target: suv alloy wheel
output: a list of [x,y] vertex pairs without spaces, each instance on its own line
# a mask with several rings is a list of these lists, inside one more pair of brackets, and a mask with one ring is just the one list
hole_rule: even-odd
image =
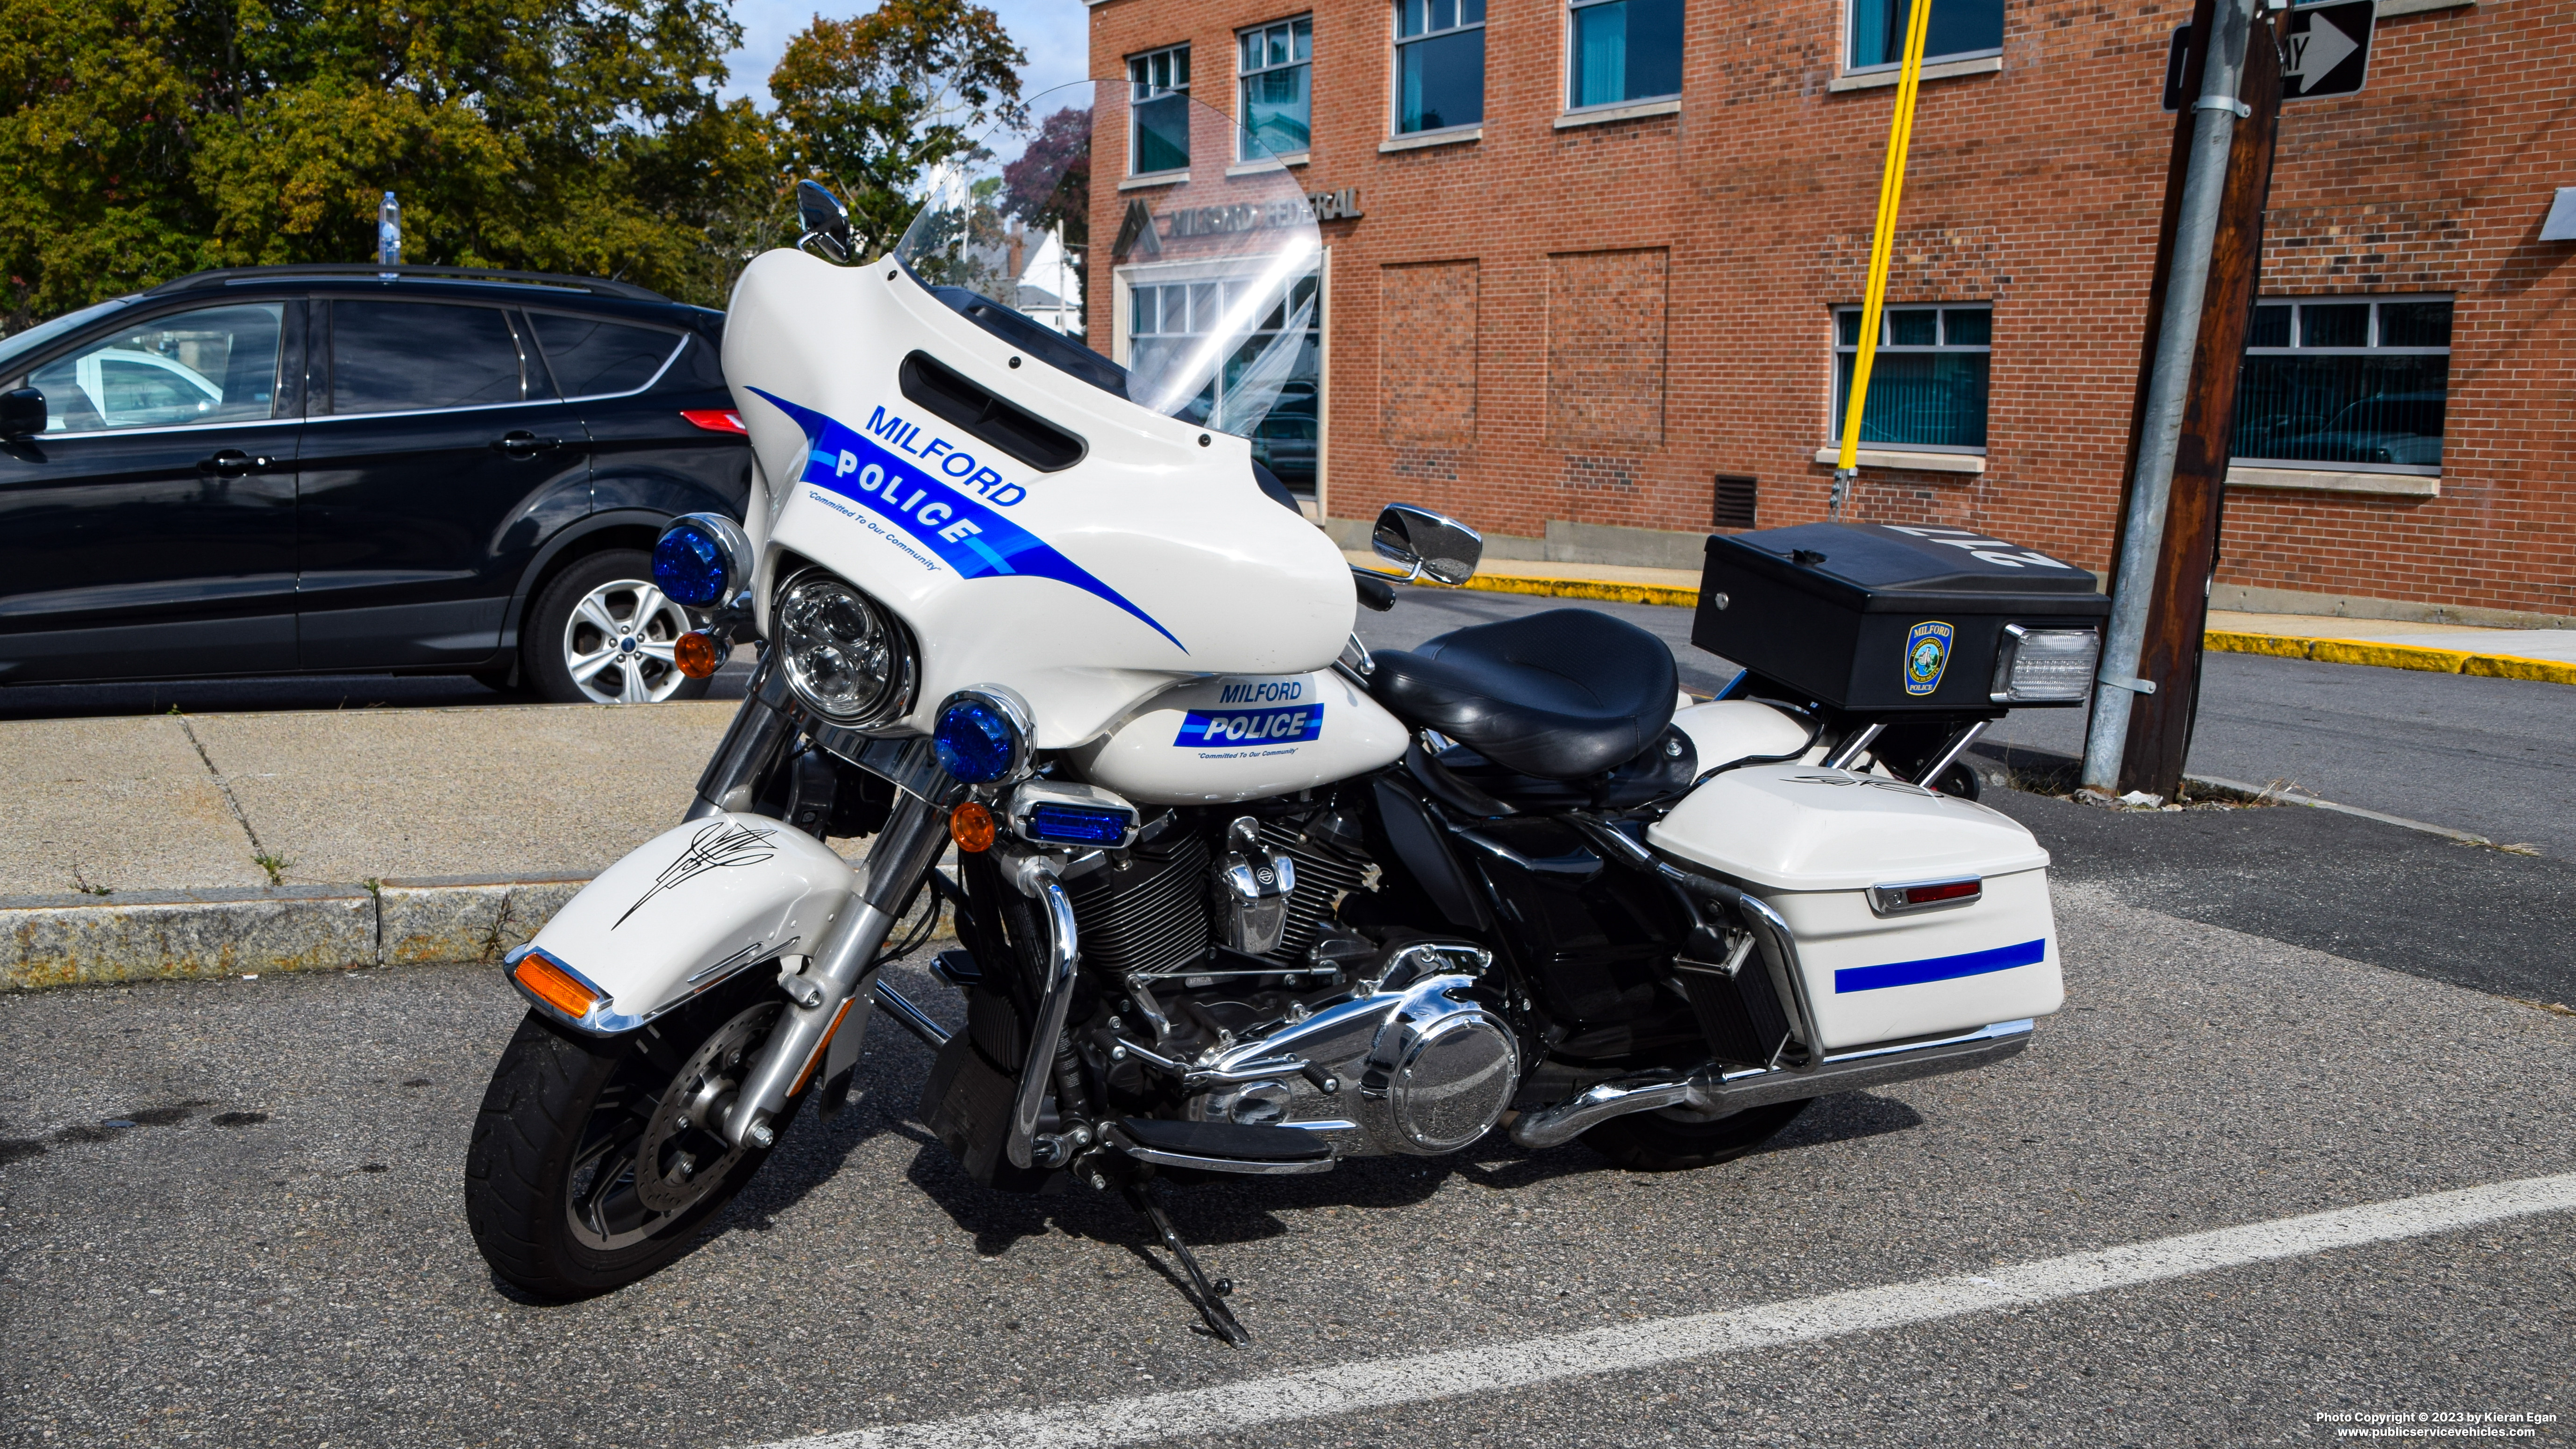
[[687,610],[661,593],[651,581],[650,555],[640,550],[612,549],[584,557],[564,570],[542,591],[522,633],[523,677],[546,701],[562,703],[639,703],[701,699],[707,694],[712,680],[689,680],[672,661],[672,641],[695,625]]

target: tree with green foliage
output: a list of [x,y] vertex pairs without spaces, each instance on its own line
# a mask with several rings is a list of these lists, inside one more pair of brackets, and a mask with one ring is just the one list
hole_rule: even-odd
[[578,272],[634,280],[686,299],[720,305],[743,258],[774,234],[787,212],[777,129],[746,101],[721,102],[722,57],[741,33],[718,0],[0,0],[0,322],[7,328],[204,267],[368,259],[381,192],[400,193],[407,261]]
[[873,256],[892,247],[913,215],[925,172],[943,161],[969,152],[982,132],[996,123],[1024,124],[1018,70],[1027,60],[992,10],[968,0],[884,0],[876,10],[843,22],[820,17],[790,42],[769,84],[778,103],[779,143],[793,174],[826,180],[847,203],[862,255]]

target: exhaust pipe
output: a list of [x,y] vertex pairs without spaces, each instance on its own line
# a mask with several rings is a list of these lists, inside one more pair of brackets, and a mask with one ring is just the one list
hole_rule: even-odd
[[1518,1145],[1534,1149],[1561,1145],[1606,1120],[1637,1112],[1685,1107],[1712,1119],[1755,1106],[1817,1097],[1990,1065],[2022,1052],[2034,1032],[2032,1019],[1990,1025],[1961,1035],[1934,1040],[1863,1048],[1827,1056],[1811,1070],[1747,1069],[1719,1073],[1704,1069],[1684,1077],[1603,1082],[1563,1102],[1520,1115],[1509,1134]]

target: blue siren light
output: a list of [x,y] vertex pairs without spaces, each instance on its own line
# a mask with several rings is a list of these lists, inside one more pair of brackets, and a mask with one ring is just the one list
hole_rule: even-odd
[[992,784],[1013,773],[1022,749],[1019,727],[990,701],[970,695],[954,698],[943,707],[933,733],[934,749],[943,768],[957,780],[970,784]]
[[733,591],[726,548],[716,533],[692,516],[675,521],[660,537],[652,554],[652,572],[655,585],[674,601],[691,608],[711,608],[723,602]]
[[1122,811],[1049,802],[1036,805],[1026,816],[1027,834],[1038,840],[1057,843],[1114,846],[1122,844],[1131,825],[1130,815]]

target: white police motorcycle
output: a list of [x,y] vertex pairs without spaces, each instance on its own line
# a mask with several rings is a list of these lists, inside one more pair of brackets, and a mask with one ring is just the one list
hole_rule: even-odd
[[[1212,155],[1263,156],[1224,116],[1175,96],[1142,105],[1111,83],[1038,99],[1042,136],[1014,160],[949,168],[892,256],[857,265],[838,203],[808,183],[804,245],[753,260],[733,296],[723,365],[759,460],[748,519],[682,518],[655,550],[656,582],[710,619],[679,655],[703,673],[741,637],[765,641],[752,686],[683,823],[604,872],[505,964],[530,1012],[500,1060],[471,1141],[466,1198],[474,1236],[501,1278],[549,1298],[614,1290],[671,1261],[758,1168],[800,1110],[841,1105],[876,1011],[934,1047],[917,1115],[976,1182],[1007,1191],[1120,1190],[1150,1219],[1212,1332],[1246,1339],[1149,1188],[1154,1180],[1323,1172],[1353,1154],[1455,1154],[1501,1130],[1523,1150],[1581,1141],[1628,1169],[1700,1167],[1751,1151],[1817,1096],[1997,1061],[2062,999],[2044,851],[1952,765],[1974,731],[2012,705],[2082,700],[2098,603],[2081,571],[1959,530],[1811,527],[1713,540],[1697,638],[1754,667],[1720,700],[1689,702],[1664,642],[1602,612],[1552,609],[1371,656],[1353,634],[1354,610],[1394,603],[1388,575],[1353,570],[1254,454],[1257,424],[1308,407],[1321,235],[1289,169],[1209,164],[1160,191],[1092,190],[1088,135],[1122,163],[1132,127]],[[1393,506],[1374,538],[1401,578],[1464,583],[1481,547],[1472,530],[1425,510]],[[952,1034],[882,977],[946,915],[959,941],[933,967],[964,1004]],[[874,836],[858,868],[825,839]]]

